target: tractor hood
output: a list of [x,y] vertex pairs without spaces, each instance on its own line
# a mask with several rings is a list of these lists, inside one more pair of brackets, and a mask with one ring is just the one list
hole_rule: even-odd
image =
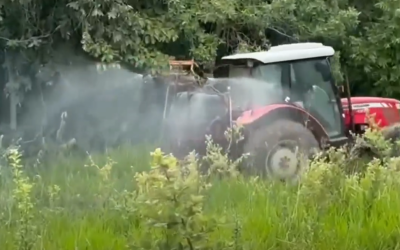
[[[396,123],[400,122],[399,109],[400,111],[400,101],[392,98],[374,97],[351,97],[351,109],[353,117],[353,121],[356,127],[359,126],[363,127],[367,125],[367,110],[374,115],[375,122],[381,127],[389,126]],[[346,126],[349,127],[351,126],[351,116],[350,111],[348,106],[348,102],[347,98],[342,98],[341,100],[343,107],[345,122]]]
[[[392,107],[395,108],[400,109],[400,101],[392,98],[374,97],[350,97],[352,106],[353,111],[354,110],[360,109],[377,108],[388,108]],[[348,99],[346,98],[342,98],[341,101],[342,104],[344,109],[348,109]]]

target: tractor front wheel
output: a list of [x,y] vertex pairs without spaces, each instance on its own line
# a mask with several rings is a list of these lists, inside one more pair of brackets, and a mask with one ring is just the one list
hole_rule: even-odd
[[244,153],[249,153],[250,155],[245,164],[245,172],[252,174],[260,175],[279,180],[297,182],[308,166],[308,158],[319,150],[319,143],[311,132],[301,124],[288,120],[278,120],[270,125],[263,127],[251,132],[247,141],[244,147]]

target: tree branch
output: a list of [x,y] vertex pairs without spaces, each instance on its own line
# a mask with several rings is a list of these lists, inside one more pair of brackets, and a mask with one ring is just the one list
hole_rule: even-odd
[[50,37],[51,34],[49,32],[49,34],[38,36],[33,37],[26,39],[22,40],[14,39],[10,39],[5,37],[1,37],[0,35],[0,40],[9,41],[16,41],[17,43],[21,43],[28,42],[35,39],[41,39],[45,38]]
[[278,34],[288,38],[292,40],[293,41],[299,42],[299,39],[296,38],[280,31],[274,28],[269,27],[266,29],[276,32]]

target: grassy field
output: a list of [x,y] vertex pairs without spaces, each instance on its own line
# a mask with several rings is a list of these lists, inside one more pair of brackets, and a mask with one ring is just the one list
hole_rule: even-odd
[[[178,249],[247,249],[251,250],[282,249],[298,250],[323,249],[383,249],[400,249],[400,174],[395,170],[400,161],[394,158],[387,160],[385,168],[376,162],[371,162],[367,172],[362,176],[348,175],[339,167],[345,160],[337,160],[331,164],[315,162],[300,186],[293,186],[232,175],[221,179],[201,178],[194,172],[185,178],[178,174],[172,158],[163,158],[157,154],[151,156],[149,148],[135,148],[123,147],[111,152],[106,156],[93,156],[92,160],[59,156],[36,167],[20,166],[16,153],[8,157],[8,164],[3,163],[0,169],[0,250],[65,250]],[[169,165],[168,178],[163,175],[164,168],[154,168],[149,172],[150,166],[165,165]]]

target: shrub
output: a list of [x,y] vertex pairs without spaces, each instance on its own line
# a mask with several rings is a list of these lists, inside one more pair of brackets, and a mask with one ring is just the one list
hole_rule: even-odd
[[138,184],[137,195],[137,211],[142,221],[140,228],[149,236],[142,239],[136,247],[146,249],[223,249],[223,242],[209,242],[209,236],[219,225],[219,221],[217,216],[208,216],[204,214],[203,209],[205,192],[210,188],[210,184],[206,182],[204,178],[198,173],[198,164],[193,152],[187,157],[185,166],[182,166],[172,155],[165,155],[158,149],[151,154],[153,159],[151,165],[152,169],[147,173],[140,173],[136,174],[135,178]]
[[[394,143],[383,140],[382,131],[369,130],[364,137],[358,137],[356,146],[351,148],[331,149],[311,162],[311,166],[297,186],[256,178],[243,178],[237,171],[240,160],[234,162],[208,137],[208,152],[205,158],[201,159],[193,152],[182,161],[157,149],[148,156],[143,155],[143,149],[121,148],[103,156],[93,155],[84,160],[60,155],[35,167],[28,163],[24,165],[16,149],[4,150],[5,156],[0,169],[0,221],[4,226],[0,228],[0,245],[7,250],[97,249],[250,249],[400,249],[398,228],[400,199],[397,191],[400,187],[399,159],[391,153]],[[208,174],[199,174],[200,160],[206,160],[211,165]],[[361,156],[367,147],[373,147],[376,158],[364,155],[364,160],[353,155]],[[149,161],[149,166],[143,167]]]

